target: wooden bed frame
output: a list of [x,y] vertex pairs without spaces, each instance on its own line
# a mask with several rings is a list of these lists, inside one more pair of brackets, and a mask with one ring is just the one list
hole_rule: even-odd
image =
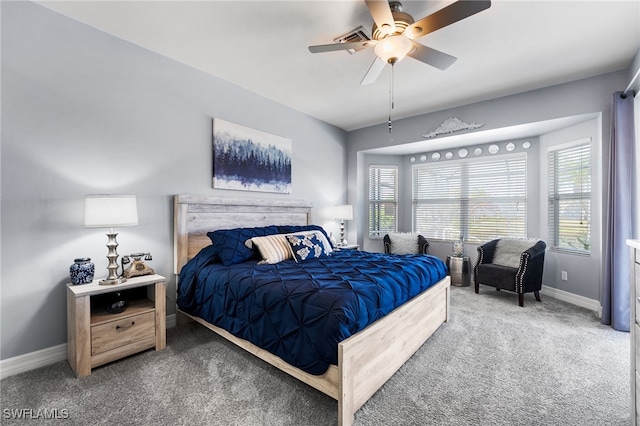
[[[182,313],[212,330],[221,336],[283,371],[333,398],[338,401],[338,425],[350,426],[353,422],[355,413],[422,345],[439,327],[442,323],[449,320],[450,288],[450,278],[447,276],[435,285],[358,333],[338,344],[338,366],[333,365],[322,375],[318,376],[309,374],[287,363],[280,358],[201,319]],[[175,195],[174,200],[174,273],[178,274],[186,262],[198,253],[200,249],[210,244],[207,232],[218,229],[275,225],[298,225],[310,223],[311,204],[303,201],[220,198],[202,195]]]

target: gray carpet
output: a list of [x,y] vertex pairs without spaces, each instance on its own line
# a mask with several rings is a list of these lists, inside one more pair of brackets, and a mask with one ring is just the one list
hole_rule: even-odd
[[[452,308],[451,320],[440,328],[427,342],[356,414],[355,425],[629,425],[629,335],[600,325],[593,312],[543,296],[542,303],[536,303],[531,295],[526,295],[524,308],[518,307],[515,294],[483,287],[480,295],[474,295],[472,288],[453,288],[451,300]],[[156,425],[336,425],[338,403],[221,339],[198,324],[190,323],[168,330],[168,348],[162,352],[148,351],[94,370],[92,376],[77,380],[65,361],[1,380],[0,420],[1,424]],[[51,421],[7,419],[7,409],[68,410],[68,419]]]

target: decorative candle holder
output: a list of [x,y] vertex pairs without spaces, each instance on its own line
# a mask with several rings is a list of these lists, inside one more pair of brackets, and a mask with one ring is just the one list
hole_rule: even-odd
[[452,250],[454,258],[455,257],[463,257],[464,255],[464,244],[462,240],[454,240],[452,246]]

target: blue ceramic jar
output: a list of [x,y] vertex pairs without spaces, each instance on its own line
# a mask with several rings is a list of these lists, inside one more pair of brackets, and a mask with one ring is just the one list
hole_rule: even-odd
[[69,272],[72,284],[76,285],[81,284],[91,283],[94,277],[95,267],[90,258],[75,258],[73,264],[69,267]]

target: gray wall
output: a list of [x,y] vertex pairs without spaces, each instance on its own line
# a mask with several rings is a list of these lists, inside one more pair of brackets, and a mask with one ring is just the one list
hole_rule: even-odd
[[[397,222],[399,232],[407,232],[411,229],[406,229],[403,221],[402,212],[407,210],[401,207],[411,204],[411,197],[407,200],[404,193],[401,191],[404,187],[402,183],[404,171],[402,156],[366,154],[363,157],[362,178],[359,183],[359,192],[363,194],[364,198],[368,201],[369,188],[368,175],[370,165],[386,165],[398,167],[398,183],[399,187],[398,200],[398,215]],[[364,228],[362,236],[358,241],[362,250],[374,252],[384,252],[383,242],[381,238],[374,239],[368,238],[368,204],[362,209],[358,209],[354,205],[354,219],[356,215],[356,210],[363,210],[361,219],[353,223],[364,223],[364,227],[353,226],[346,231]],[[349,241],[356,242],[355,233],[351,231]]]
[[[482,130],[498,129],[522,124],[539,122],[561,118],[595,114],[601,118],[597,120],[597,134],[593,136],[598,147],[596,162],[602,166],[599,176],[601,192],[597,198],[606,200],[606,187],[610,126],[610,105],[613,92],[623,90],[629,82],[629,70],[623,70],[612,73],[528,92],[399,120],[394,123],[394,144],[399,145],[423,140],[422,136],[427,130],[436,128],[449,117],[457,117],[468,122],[486,123]],[[378,246],[377,242],[368,240],[366,215],[367,193],[355,189],[366,187],[365,151],[389,145],[386,123],[349,132],[347,145],[348,177],[348,199],[354,206],[354,216],[358,218],[357,227],[349,228],[349,241],[357,241],[361,246],[373,248]],[[582,269],[584,258],[549,256],[549,271],[545,275],[544,284],[594,300],[600,299],[602,257],[597,255],[589,259],[591,263],[589,269]],[[543,235],[545,228],[539,211],[529,208],[529,219],[534,223],[529,225],[531,236],[531,228],[536,229]],[[450,252],[449,244],[435,242],[431,253],[442,257]],[[546,193],[539,189],[529,188],[533,203]],[[569,271],[569,282],[560,281],[560,270]],[[474,257],[475,247],[468,245],[465,251]],[[602,217],[602,204],[596,207],[598,220]],[[529,177],[536,177],[539,171],[529,169]],[[540,157],[544,158],[544,153],[540,151]],[[404,208],[410,208],[410,201]],[[405,217],[406,213],[400,213],[401,217]],[[595,232],[601,233],[599,227]]]
[[[106,230],[83,228],[83,196],[93,193],[130,193],[138,196],[139,226],[118,229],[119,254],[150,251],[155,259],[149,264],[168,278],[167,311],[175,312],[175,279],[172,275],[172,194],[193,193],[246,198],[252,197],[302,199],[314,202],[313,221],[336,233],[339,227],[328,215],[329,206],[346,202],[346,132],[247,91],[69,19],[31,2],[1,2],[2,33],[1,224],[1,360],[67,342],[65,284],[68,280],[68,268],[75,257],[90,256],[96,264],[97,277],[106,276]],[[293,147],[293,187],[290,195],[211,190],[211,129],[213,116],[292,139]]]
[[[540,180],[540,188],[548,188],[548,169],[546,159],[547,154],[550,148],[554,148],[577,141],[584,141],[591,140],[592,152],[592,203],[593,201],[590,255],[586,256],[568,254],[558,251],[548,250],[545,259],[545,269],[543,279],[544,284],[567,292],[581,295],[596,300],[600,300],[600,293],[602,270],[604,264],[602,215],[605,209],[602,188],[604,179],[603,174],[603,164],[598,160],[601,156],[602,145],[600,141],[600,119],[596,119],[542,135],[540,139],[541,160],[539,168]],[[544,233],[548,228],[548,215],[546,195],[546,190],[542,189],[540,195],[538,219]],[[568,277],[566,281],[561,280],[561,272],[566,271]]]

